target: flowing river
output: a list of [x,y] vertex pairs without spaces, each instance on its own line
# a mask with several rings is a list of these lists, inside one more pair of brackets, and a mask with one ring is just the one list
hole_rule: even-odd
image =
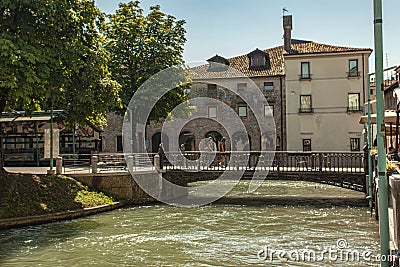
[[[0,266],[188,266],[378,266],[377,255],[379,251],[378,224],[371,216],[368,207],[349,207],[343,206],[329,207],[316,205],[298,206],[272,205],[247,205],[215,204],[197,208],[181,208],[163,205],[134,206],[71,221],[0,231]],[[265,196],[307,197],[316,203],[320,197],[345,198],[363,197],[363,194],[340,188],[304,182],[267,181],[253,194],[245,192],[249,182],[243,181],[229,194],[234,197]]]

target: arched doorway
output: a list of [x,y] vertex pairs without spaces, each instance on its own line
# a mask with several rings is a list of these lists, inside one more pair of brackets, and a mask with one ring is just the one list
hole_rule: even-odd
[[194,151],[195,149],[195,139],[194,134],[188,131],[184,131],[186,132],[182,132],[179,136],[179,143],[181,150],[183,145],[185,151]]
[[[236,132],[233,136],[232,145],[233,151],[250,151],[251,149],[251,137],[244,132]],[[246,135],[247,137],[248,140],[246,140]]]
[[161,140],[163,140],[163,146],[165,151],[168,151],[169,149],[169,141],[168,136],[159,132],[160,133],[155,133],[152,137],[152,153],[157,153],[159,149],[159,145],[161,144]]

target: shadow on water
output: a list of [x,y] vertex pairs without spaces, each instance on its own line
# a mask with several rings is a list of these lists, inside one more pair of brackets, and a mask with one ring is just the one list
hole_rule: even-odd
[[68,239],[81,235],[86,232],[94,230],[102,225],[99,220],[91,220],[89,216],[88,218],[68,221],[63,221],[40,225],[23,227],[22,228],[8,229],[0,230],[0,265],[9,255],[26,255],[33,249],[42,247],[55,246],[59,243],[63,243]]

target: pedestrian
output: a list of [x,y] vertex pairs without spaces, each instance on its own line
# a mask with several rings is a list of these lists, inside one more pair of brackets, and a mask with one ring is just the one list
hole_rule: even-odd
[[220,161],[219,166],[222,167],[226,167],[225,164],[226,159],[226,155],[224,154],[226,150],[226,138],[224,137],[223,136],[219,144],[219,152],[221,153],[220,157]]
[[204,162],[206,162],[207,167],[210,163],[211,167],[213,164],[214,156],[213,152],[216,151],[216,146],[213,137],[209,136],[205,143],[205,155]]

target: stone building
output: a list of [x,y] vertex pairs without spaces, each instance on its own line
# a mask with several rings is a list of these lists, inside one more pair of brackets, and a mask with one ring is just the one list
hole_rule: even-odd
[[[284,36],[284,45],[264,50],[256,49],[247,54],[227,59],[218,55],[208,60],[208,64],[195,68],[194,82],[201,83],[192,89],[191,97],[209,96],[225,102],[238,113],[246,127],[250,142],[250,149],[254,151],[262,150],[263,144],[262,132],[257,131],[257,123],[251,115],[240,115],[248,113],[246,103],[241,102],[234,94],[227,94],[216,85],[219,80],[236,78],[228,75],[222,71],[213,71],[213,64],[218,63],[236,69],[250,78],[257,86],[268,102],[269,108],[266,108],[265,115],[269,112],[273,114],[276,132],[276,150],[305,151],[309,150],[330,151],[353,151],[358,150],[362,129],[357,121],[362,111],[361,103],[364,103],[367,88],[368,58],[373,50],[366,48],[355,48],[336,46],[295,39],[291,39],[292,21],[292,16],[285,16],[283,20]],[[198,142],[211,134],[217,140],[222,136],[226,136],[226,131],[220,125],[210,120],[204,119],[188,123],[183,130],[182,142],[188,141],[187,149],[198,149]],[[150,137],[158,132],[160,128],[148,127],[149,142],[156,142]],[[245,91],[248,85],[237,81],[237,88]],[[185,135],[191,137],[185,139]]]

